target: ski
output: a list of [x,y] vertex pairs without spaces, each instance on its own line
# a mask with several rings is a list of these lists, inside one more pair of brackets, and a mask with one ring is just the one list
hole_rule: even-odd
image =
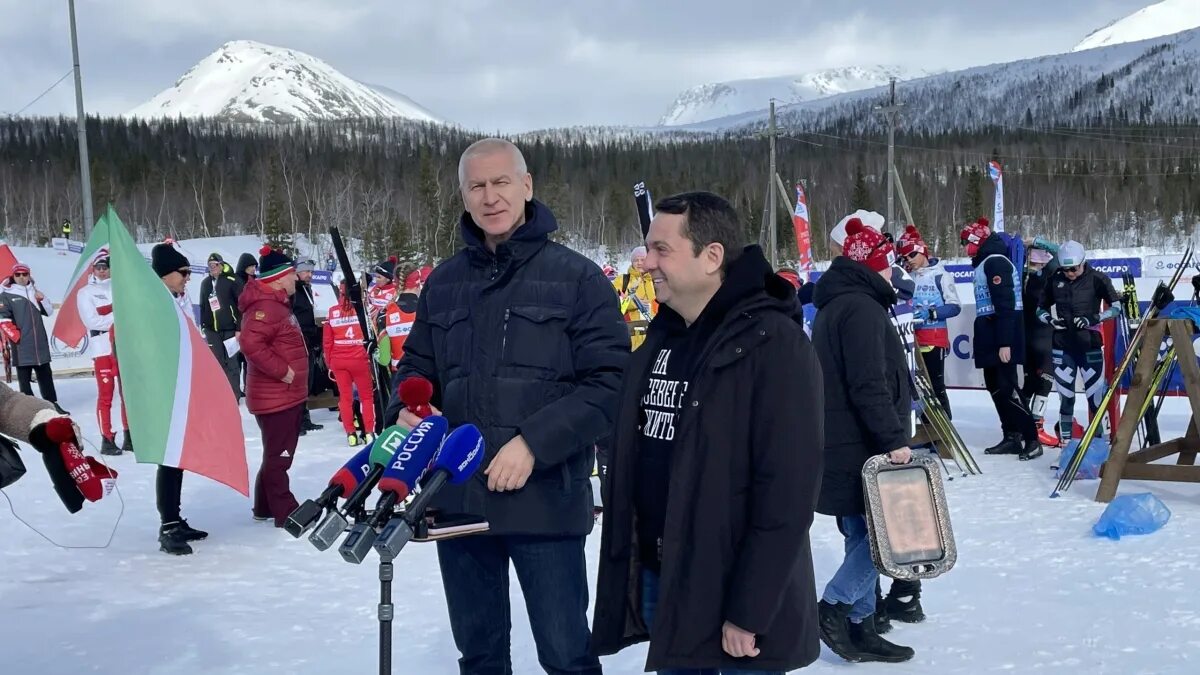
[[634,185],[633,190],[639,222],[643,240],[648,235],[648,231],[653,215],[653,210],[650,192],[643,181],[640,181]]
[[1174,300],[1173,290],[1182,276],[1184,270],[1191,266],[1193,247],[1189,241],[1178,267],[1167,284],[1160,283],[1155,291],[1150,304],[1137,330],[1130,340],[1121,363],[1116,370],[1095,415],[1090,422],[1075,450],[1063,471],[1050,497],[1055,498],[1070,487],[1091,443],[1099,431],[1107,409],[1115,393],[1119,391],[1121,379],[1133,364],[1133,357],[1143,338],[1149,321],[1153,319]]
[[369,431],[363,429],[364,433],[378,433],[382,431],[382,421],[384,416],[385,404],[382,389],[390,383],[381,383],[378,370],[372,356],[375,350],[377,341],[374,331],[370,330],[363,300],[363,290],[358,279],[354,274],[344,243],[337,227],[330,227],[329,231],[333,245],[346,285],[346,292],[355,311],[363,336],[363,342],[374,385],[374,396],[376,411],[376,428]]

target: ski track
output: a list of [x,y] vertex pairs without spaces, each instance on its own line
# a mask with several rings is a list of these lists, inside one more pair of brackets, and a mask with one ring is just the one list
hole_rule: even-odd
[[[158,552],[153,466],[115,457],[125,509],[109,549],[67,551],[52,546],[15,520],[6,505],[0,505],[0,641],[6,674],[146,673],[165,674],[363,673],[377,670],[377,558],[356,567],[250,517],[250,501],[226,487],[191,473],[184,480],[183,512],[193,525],[211,533],[192,556],[175,558]],[[1048,499],[1054,480],[1049,465],[1056,450],[1031,463],[981,453],[997,436],[995,414],[985,393],[958,391],[951,393],[957,423],[985,473],[946,483],[959,555],[956,567],[942,578],[926,582],[923,603],[929,619],[921,625],[898,624],[888,637],[917,650],[916,659],[901,665],[856,665],[853,670],[895,673],[1200,673],[1200,624],[1194,568],[1200,557],[1200,487],[1182,484],[1125,482],[1122,493],[1153,491],[1172,509],[1172,519],[1159,533],[1114,542],[1093,536],[1090,529],[1104,507],[1092,501],[1098,481],[1078,481],[1060,499]],[[395,563],[394,673],[457,674],[456,657],[445,610],[435,551],[431,545],[412,544]],[[35,452],[23,446],[28,475],[6,491],[20,515],[53,538],[75,545],[103,545],[122,505],[112,496],[69,516],[56,497]],[[298,499],[314,497],[348,452],[333,412],[319,410],[312,417],[326,429],[304,436],[290,475]],[[63,406],[75,413],[93,455],[98,456],[92,379],[58,381]],[[511,581],[514,673],[540,673],[516,575]],[[841,540],[831,518],[818,515],[812,531],[815,574],[821,587],[841,560]],[[644,644],[603,660],[607,673],[643,672]],[[1180,433],[1186,420],[1186,400],[1169,399],[1161,419],[1165,433]],[[257,472],[261,447],[258,426],[242,408],[251,472]],[[847,672],[847,665],[823,647],[821,658],[804,672]],[[589,576],[594,590],[599,526],[588,540]]]

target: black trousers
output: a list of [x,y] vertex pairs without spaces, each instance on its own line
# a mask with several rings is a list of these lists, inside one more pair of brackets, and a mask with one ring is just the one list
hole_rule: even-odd
[[181,520],[180,509],[183,469],[160,465],[157,470],[156,483],[156,499],[162,525]]
[[1053,371],[1051,351],[1033,348],[1027,344],[1024,368],[1024,383],[1021,393],[1022,398],[1033,414],[1035,420],[1042,419],[1047,396],[1051,393],[1055,383]]
[[939,346],[929,350],[921,352],[934,392],[947,414],[948,418],[952,419],[952,414],[945,382],[945,362],[947,355],[947,351]]
[[225,331],[205,330],[206,341],[226,376],[235,395],[240,400],[243,394],[240,383],[240,363],[238,357],[240,353],[233,356],[228,355],[223,342],[235,336],[236,331]]
[[1020,436],[1025,441],[1035,440],[1037,436],[1036,426],[1029,408],[1019,396],[1017,386],[1018,382],[1017,363],[1010,363],[989,367],[984,367],[983,371],[986,387],[992,398],[998,414],[1004,435]]
[[18,378],[20,392],[33,397],[31,382],[35,372],[36,374],[40,394],[42,399],[49,402],[58,402],[50,362],[36,366],[18,366]]

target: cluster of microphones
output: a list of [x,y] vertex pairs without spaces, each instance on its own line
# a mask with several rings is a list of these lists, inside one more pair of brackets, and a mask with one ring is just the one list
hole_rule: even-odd
[[[428,402],[433,387],[424,378],[410,378],[400,387],[400,394],[408,409],[424,419],[410,431],[399,425],[388,427],[336,471],[317,500],[307,500],[289,515],[284,529],[297,539],[311,530],[308,539],[319,550],[329,550],[349,527],[349,532],[338,549],[347,562],[362,563],[373,548],[384,558],[393,559],[422,529],[425,513],[433,497],[446,485],[464,482],[478,470],[484,456],[482,436],[478,428],[468,423],[452,430],[443,416],[430,416]],[[367,500],[377,487],[379,494],[373,511],[367,511]],[[415,491],[416,495],[401,511],[396,511]]]

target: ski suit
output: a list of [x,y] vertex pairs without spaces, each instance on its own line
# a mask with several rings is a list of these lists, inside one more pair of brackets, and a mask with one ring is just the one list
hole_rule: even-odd
[[947,320],[960,314],[961,306],[953,276],[946,271],[938,259],[932,258],[927,266],[911,273],[915,286],[913,293],[914,319],[918,321],[916,329],[916,342],[929,374],[934,392],[949,416],[951,412],[945,381],[945,362],[950,346]]
[[[77,308],[82,321],[90,336],[87,353],[93,359],[94,371],[98,389],[97,416],[102,436],[112,442],[115,436],[111,420],[111,410],[114,399],[114,391],[122,386],[120,379],[113,339],[114,316],[112,310],[111,280],[102,280],[92,277],[88,285],[81,289],[76,298]],[[128,429],[122,390],[120,394],[122,427]]]
[[364,430],[369,432],[375,429],[374,387],[370,369],[371,365],[364,347],[357,314],[343,295],[343,303],[329,309],[323,328],[323,346],[326,362],[338,387],[340,420],[347,435],[355,434],[353,406],[354,398],[353,387],[357,387],[363,418]]

